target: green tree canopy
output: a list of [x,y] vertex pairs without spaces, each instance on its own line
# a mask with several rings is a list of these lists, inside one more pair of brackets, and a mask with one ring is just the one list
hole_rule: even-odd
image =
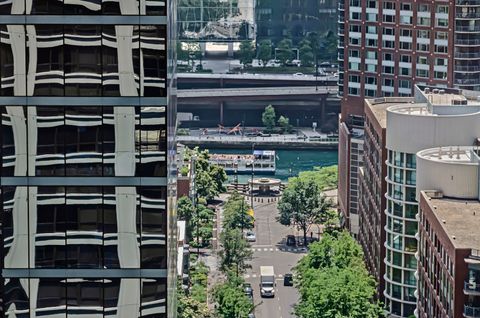
[[277,48],[277,52],[276,56],[279,61],[284,65],[289,61],[293,59],[294,55],[292,49],[292,40],[287,38],[285,38],[278,43]]
[[252,63],[254,55],[255,55],[255,49],[253,44],[252,41],[244,41],[240,44],[240,48],[238,53],[240,61],[240,63],[244,65],[250,63]]
[[229,197],[224,205],[223,210],[223,229],[249,229],[253,228],[253,219],[248,213],[250,206],[246,204],[244,196],[235,191]]
[[262,61],[264,67],[265,67],[267,63],[272,57],[272,44],[270,40],[264,40],[259,44],[257,55],[258,59]]
[[198,300],[186,294],[183,290],[181,286],[181,280],[178,284],[178,289],[177,294],[178,298],[177,305],[177,318],[212,318],[213,316],[206,303]]
[[251,258],[253,254],[248,243],[243,236],[243,233],[238,229],[224,229],[220,236],[220,241],[222,248],[219,253],[220,259],[220,267],[222,271],[227,272],[233,269],[237,274],[243,272],[247,267],[247,263]]
[[309,66],[313,65],[315,60],[315,56],[310,42],[306,40],[305,40],[301,42],[301,46],[299,52],[301,62],[303,66]]
[[[192,232],[191,238],[195,240],[191,242],[191,246],[207,246],[210,244],[213,234],[213,225],[214,211],[202,204],[197,204],[195,212],[192,215],[190,224],[189,228],[191,228]],[[196,241],[198,237],[198,242]]]
[[192,237],[193,216],[195,211],[192,201],[186,196],[183,196],[177,200],[177,215],[180,220],[182,220],[186,221],[186,230],[187,240],[191,239]]
[[321,241],[311,244],[307,255],[302,258],[295,268],[296,276],[296,284],[301,295],[299,304],[295,307],[295,314],[300,318],[372,318],[383,317],[383,311],[379,303],[373,300],[376,291],[374,279],[368,274],[363,261],[363,254],[360,246],[346,231],[334,236],[326,234]]
[[294,225],[303,232],[304,242],[305,246],[307,243],[307,231],[310,225],[321,221],[325,216],[332,204],[321,192],[317,184],[312,180],[305,180],[299,176],[294,178],[290,178],[287,187],[284,191],[281,199],[279,202],[278,207],[280,214],[278,221],[284,225]]
[[253,305],[245,294],[241,285],[242,280],[238,278],[230,276],[226,282],[215,287],[213,294],[214,299],[217,304],[216,312],[219,318],[248,318],[249,313],[253,310]]
[[278,121],[278,125],[282,128],[282,132],[285,133],[287,133],[291,131],[291,126],[289,122],[289,118],[282,115],[282,116],[279,117]]
[[227,180],[227,176],[223,168],[219,166],[211,164],[209,161],[210,156],[208,150],[200,151],[198,147],[192,149],[186,148],[186,158],[190,158],[195,155],[195,189],[199,198],[203,198],[208,201],[212,200],[220,193],[225,192],[224,182]]
[[314,169],[309,171],[303,171],[299,173],[299,178],[306,180],[311,180],[315,182],[321,191],[323,191],[336,188],[338,183],[338,165],[331,165],[333,166],[321,167],[314,167]]
[[267,131],[271,131],[274,129],[275,125],[276,116],[274,107],[272,105],[268,105],[262,114],[262,122],[264,126],[265,126]]

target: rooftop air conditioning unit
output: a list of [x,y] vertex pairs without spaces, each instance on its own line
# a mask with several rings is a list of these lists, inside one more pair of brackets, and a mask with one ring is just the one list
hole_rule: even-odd
[[430,87],[429,89],[428,87],[424,89],[425,94],[429,94],[430,92]]
[[439,92],[439,90],[435,88],[435,90],[434,88],[432,92],[434,93],[432,94],[438,94]]
[[445,95],[445,91],[446,90],[443,89],[439,90],[439,94],[443,95],[444,93]]

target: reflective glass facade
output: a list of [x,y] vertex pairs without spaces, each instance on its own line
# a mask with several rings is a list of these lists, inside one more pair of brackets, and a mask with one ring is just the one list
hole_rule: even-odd
[[219,41],[232,40],[236,41],[241,40],[255,39],[255,0],[178,0],[178,26],[179,38],[183,40],[198,40]]
[[14,0],[0,2],[0,110],[2,117],[0,128],[1,174],[1,224],[2,300],[0,317],[97,317],[160,318],[173,317],[171,293],[175,288],[175,278],[166,280],[175,265],[175,247],[166,242],[174,236],[175,176],[173,172],[174,150],[175,96],[171,95],[174,84],[174,53],[168,43],[176,33],[169,26],[168,10],[172,10],[165,0],[133,1]]

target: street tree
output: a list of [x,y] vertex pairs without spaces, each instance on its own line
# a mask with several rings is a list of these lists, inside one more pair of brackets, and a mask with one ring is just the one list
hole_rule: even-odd
[[303,42],[301,47],[300,48],[299,52],[301,64],[304,66],[311,66],[314,64],[315,58],[313,50],[310,44],[310,42],[306,41],[301,41]]
[[252,41],[244,41],[240,44],[240,48],[238,53],[240,61],[240,63],[244,65],[247,64],[252,63],[255,53],[255,49]]
[[277,122],[278,122],[278,124],[281,128],[283,133],[287,133],[291,131],[291,126],[289,122],[289,118],[282,115],[283,116],[280,116]]
[[209,309],[206,303],[198,300],[186,294],[182,287],[181,280],[176,284],[178,285],[177,294],[178,301],[177,302],[177,312],[178,318],[213,318],[212,312]]
[[303,232],[304,245],[307,245],[307,229],[313,224],[320,222],[332,205],[331,201],[326,199],[326,198],[321,192],[317,184],[312,180],[305,180],[299,177],[290,178],[287,188],[284,191],[281,199],[279,202],[278,207],[280,214],[278,221],[282,224],[287,226],[294,225]]
[[192,214],[190,226],[192,230],[191,238],[194,240],[190,244],[195,247],[199,246],[204,247],[209,245],[211,241],[213,234],[213,225],[214,211],[202,204],[197,204],[195,208],[195,212]]
[[321,42],[321,46],[322,48],[321,53],[321,58],[325,60],[332,61],[336,60],[337,56],[337,48],[338,42],[337,44],[338,39],[336,35],[336,34],[331,31],[329,31],[322,37]]
[[262,41],[261,41],[258,47],[258,50],[257,55],[258,59],[262,61],[263,65],[264,68],[268,62],[272,57],[272,44],[270,40],[264,40]]
[[300,301],[295,307],[295,314],[300,318],[338,318],[342,317],[357,318],[376,318],[384,316],[383,310],[379,303],[372,301],[376,291],[374,279],[368,275],[366,269],[351,268],[349,267],[342,269],[335,267],[330,267],[322,270],[314,269],[310,269],[302,274],[302,283],[299,287],[300,297]]
[[192,223],[195,210],[195,209],[191,200],[186,196],[183,196],[177,200],[177,215],[180,220],[186,221],[186,231],[187,239],[191,239],[192,237],[192,229],[193,223]]
[[225,192],[224,182],[227,180],[227,176],[223,168],[217,165],[213,165],[208,161],[210,156],[208,150],[200,151],[197,146],[196,148],[192,149],[187,148],[185,156],[188,159],[195,157],[195,187],[196,193],[199,198],[203,198],[208,201],[213,200],[220,193]]
[[250,207],[248,204],[246,204],[244,196],[235,191],[235,192],[230,195],[223,207],[223,228],[226,229],[241,229],[241,230],[253,228],[253,220],[252,216],[248,214]]
[[320,35],[316,32],[309,32],[306,37],[305,40],[309,42],[310,47],[312,48],[313,52],[315,58],[319,58],[319,54],[321,49],[321,39]]
[[300,318],[334,318],[338,317],[371,318],[383,317],[383,310],[378,302],[372,301],[375,294],[375,280],[368,274],[363,261],[363,253],[359,244],[346,232],[341,232],[336,235],[326,234],[321,241],[310,245],[308,254],[301,259],[295,268],[296,278],[295,282],[300,292],[300,300],[295,309],[296,315]]
[[240,279],[231,276],[230,274],[226,282],[215,286],[213,293],[213,298],[217,304],[216,309],[216,314],[221,318],[248,318],[249,313],[253,310],[253,305],[247,295],[244,293]]
[[284,65],[289,61],[293,59],[294,55],[292,49],[292,40],[287,38],[285,38],[278,43],[277,48],[277,52],[276,56],[279,61]]
[[237,274],[244,272],[247,267],[247,262],[251,259],[253,254],[248,243],[243,236],[243,233],[238,229],[224,229],[220,236],[220,241],[222,248],[219,253],[220,259],[220,269],[225,272],[231,271],[233,270]]
[[268,105],[262,114],[262,122],[265,127],[266,127],[266,131],[271,132],[275,128],[275,124],[276,116],[274,107],[272,105]]

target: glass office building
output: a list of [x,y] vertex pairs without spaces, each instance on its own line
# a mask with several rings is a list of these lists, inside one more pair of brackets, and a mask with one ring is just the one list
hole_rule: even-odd
[[178,28],[179,38],[182,40],[223,41],[234,41],[253,40],[255,37],[255,0],[179,0],[178,9]]
[[166,243],[175,237],[174,210],[174,147],[175,101],[172,45],[167,45],[175,33],[170,12],[176,8],[163,0],[82,1],[78,0],[12,0],[0,2],[0,44],[1,176],[2,294],[1,317],[98,317],[153,318],[174,317],[173,298],[169,296],[175,287],[175,276],[167,281],[167,275],[175,265],[175,248]]

